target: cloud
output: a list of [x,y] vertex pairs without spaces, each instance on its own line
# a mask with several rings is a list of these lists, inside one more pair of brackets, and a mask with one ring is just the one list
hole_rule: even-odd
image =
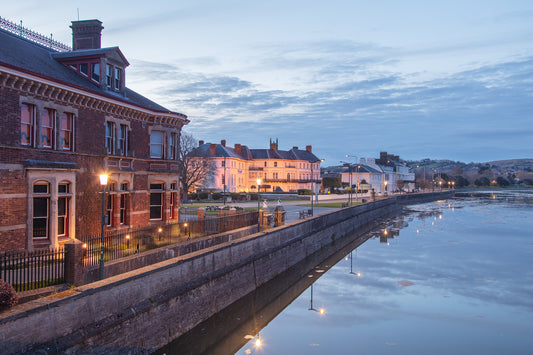
[[[150,97],[174,110],[188,114],[191,119],[190,130],[195,135],[218,142],[219,136],[257,148],[263,147],[269,137],[279,137],[286,146],[313,144],[317,151],[333,160],[333,156],[344,156],[348,150],[374,157],[379,150],[390,150],[406,158],[424,158],[429,151],[434,156],[469,161],[487,159],[495,154],[493,147],[501,147],[501,158],[519,158],[505,154],[521,154],[515,143],[525,144],[533,138],[531,129],[526,129],[533,109],[532,92],[533,58],[488,65],[428,80],[415,80],[409,75],[382,70],[372,70],[373,64],[378,67],[389,59],[379,55],[379,48],[339,41],[330,43],[314,43],[287,48],[283,46],[264,47],[265,51],[272,50],[270,57],[263,57],[250,67],[259,68],[260,62],[266,74],[271,67],[294,72],[288,75],[293,78],[304,75],[303,80],[291,87],[272,90],[257,82],[239,75],[226,75],[192,72],[176,65],[145,62],[138,62],[133,83],[153,82]],[[345,139],[345,146],[330,143]],[[338,61],[331,59],[338,53]],[[251,130],[244,132],[241,126]]]

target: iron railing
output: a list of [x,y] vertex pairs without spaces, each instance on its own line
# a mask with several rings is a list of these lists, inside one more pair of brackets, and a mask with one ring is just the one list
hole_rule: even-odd
[[2,253],[0,255],[0,278],[12,285],[17,292],[25,291],[64,283],[64,271],[65,267],[64,260],[64,248],[59,248],[54,250],[38,250],[31,252],[26,251]]
[[27,39],[56,51],[63,52],[72,50],[71,47],[53,39],[52,34],[48,37],[36,32],[22,26],[22,20],[20,25],[19,25],[4,18],[0,17],[0,28],[10,32],[19,36],[23,38]]
[[[173,223],[141,229],[124,229],[112,234],[104,235],[103,241],[104,261],[110,261],[156,248],[186,240],[220,233],[252,225],[257,224],[258,220],[258,216],[257,211],[254,211],[217,217],[207,217],[202,220],[192,220]],[[98,265],[101,258],[102,244],[102,239],[101,235],[96,235],[85,237],[78,237],[84,244],[84,266],[93,266]]]

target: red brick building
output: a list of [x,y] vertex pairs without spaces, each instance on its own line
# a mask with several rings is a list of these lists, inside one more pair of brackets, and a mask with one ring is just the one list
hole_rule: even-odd
[[107,231],[165,223],[178,217],[179,196],[178,173],[179,140],[182,126],[189,122],[186,115],[170,111],[126,87],[126,68],[130,65],[118,47],[100,48],[102,24],[99,20],[78,21],[72,22],[73,50],[56,42],[46,42],[46,38],[0,18],[0,173],[0,251],[55,247],[76,236],[98,234],[100,230],[102,188],[99,182],[99,175],[106,172],[109,176],[105,205]]

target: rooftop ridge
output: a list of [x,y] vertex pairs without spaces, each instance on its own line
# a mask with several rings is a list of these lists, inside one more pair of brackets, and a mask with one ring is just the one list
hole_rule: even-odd
[[20,37],[31,41],[38,44],[49,48],[56,51],[63,52],[72,50],[72,48],[67,45],[53,39],[51,33],[49,38],[37,32],[31,30],[22,26],[22,21],[19,25],[4,18],[0,16],[0,28]]

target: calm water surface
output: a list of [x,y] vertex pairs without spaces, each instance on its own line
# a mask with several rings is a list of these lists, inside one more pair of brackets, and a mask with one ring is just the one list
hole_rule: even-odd
[[317,270],[309,275],[317,280],[259,332],[261,346],[256,346],[257,334],[249,334],[250,340],[236,354],[533,354],[533,191],[513,191],[492,193],[427,204],[408,206],[409,212],[391,223],[328,270]]

